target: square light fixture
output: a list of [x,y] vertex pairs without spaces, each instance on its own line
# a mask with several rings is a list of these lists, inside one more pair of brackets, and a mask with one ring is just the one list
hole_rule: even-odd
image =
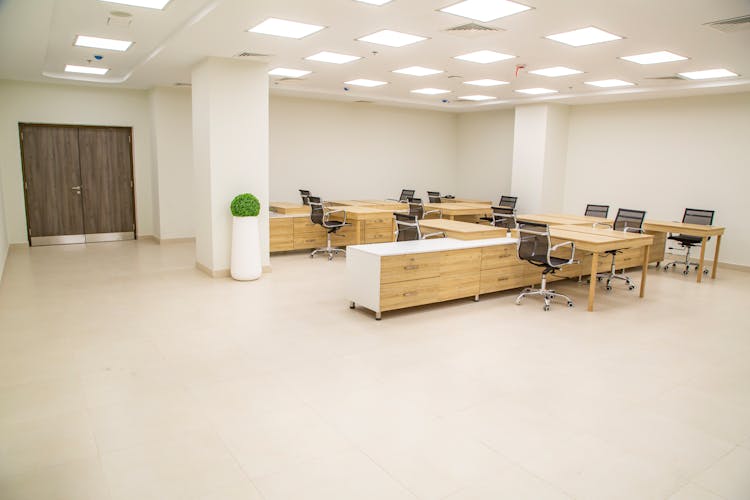
[[627,86],[631,86],[635,85],[634,83],[621,80],[617,79],[607,79],[603,80],[593,81],[584,82],[585,84],[603,88],[618,87]]
[[524,11],[529,10],[531,7],[507,0],[466,0],[441,9],[440,11],[479,21],[483,22],[487,22]]
[[381,31],[356,39],[360,41],[393,47],[401,47],[422,41],[428,39],[425,37],[389,30],[381,30]]
[[688,72],[678,73],[679,76],[690,79],[698,80],[705,79],[722,78],[738,76],[739,75],[728,70],[722,68],[720,69],[714,69]]
[[87,74],[102,75],[106,74],[109,70],[109,68],[104,68],[88,66],[84,66],[72,65],[69,64],[65,66],[65,72],[80,73]]
[[279,76],[291,78],[298,78],[307,75],[311,73],[311,71],[294,69],[280,67],[269,71],[268,74],[274,76]]
[[436,95],[448,93],[452,92],[450,90],[433,88],[424,88],[420,89],[415,89],[410,92],[415,93],[427,95]]
[[344,82],[346,84],[367,87],[375,87],[384,85],[389,82],[371,80],[367,79],[356,79]]
[[90,36],[78,35],[74,43],[77,46],[95,48],[111,50],[124,52],[134,43],[131,41],[126,41],[95,37]]
[[249,32],[298,39],[300,39],[324,29],[324,26],[315,25],[273,18],[269,18],[254,27],[247,30]]
[[530,71],[529,73],[543,76],[552,77],[557,77],[578,74],[582,73],[582,71],[565,67],[557,66],[558,67],[553,67]]
[[543,88],[530,88],[526,89],[518,89],[514,91],[530,95],[540,95],[556,93],[559,91],[550,89]]
[[509,83],[509,82],[495,80],[493,79],[481,79],[477,80],[462,82],[465,84],[486,87],[505,85]]
[[380,6],[390,2],[391,0],[355,0],[359,2]]
[[667,51],[656,51],[658,52],[647,53],[629,56],[623,56],[621,59],[644,65],[686,60],[686,57]]
[[470,95],[466,96],[461,96],[457,98],[461,100],[476,101],[480,101],[491,100],[496,99],[496,98],[492,96],[480,95]]
[[414,76],[427,76],[442,73],[444,72],[441,70],[437,70],[419,66],[412,66],[410,67],[404,68],[392,71],[392,72],[396,73],[409,75]]
[[576,47],[599,43],[621,39],[622,37],[602,30],[592,26],[588,27],[570,31],[546,36],[546,38]]
[[323,51],[305,58],[307,60],[337,64],[342,64],[351,62],[360,59],[362,57]]
[[109,3],[113,3],[132,6],[149,8],[162,10],[168,4],[170,0],[101,0]]
[[479,51],[453,57],[456,59],[473,62],[484,64],[515,58],[516,56],[501,53],[489,50],[481,50]]

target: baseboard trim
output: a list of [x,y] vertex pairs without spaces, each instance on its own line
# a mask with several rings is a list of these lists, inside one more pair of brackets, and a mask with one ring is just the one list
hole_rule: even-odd
[[153,241],[157,243],[159,243],[159,238],[153,235],[137,235],[136,239],[142,241]]
[[[230,277],[231,275],[230,269],[226,269],[212,270],[200,263],[196,261],[196,268],[205,274],[213,278],[223,278]],[[268,265],[262,267],[262,271],[265,275],[272,272],[272,266]]]
[[272,266],[270,265],[265,265],[263,266],[262,267],[262,272],[265,274],[272,273]]
[[12,243],[10,244],[9,245],[9,249],[16,248],[28,248],[30,244],[26,243]]
[[[746,272],[750,272],[750,266],[743,265],[730,263],[719,261],[717,266],[721,268],[742,271]],[[665,252],[665,260],[672,260],[680,262],[684,260],[684,254],[677,254]],[[713,260],[704,259],[704,265],[709,268],[713,265]],[[697,263],[699,260],[691,255],[691,262]]]

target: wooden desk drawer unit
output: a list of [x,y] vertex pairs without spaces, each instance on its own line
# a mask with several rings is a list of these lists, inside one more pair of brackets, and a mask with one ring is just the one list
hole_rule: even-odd
[[420,305],[431,303],[438,301],[438,288],[441,278],[437,277],[424,278],[381,284],[380,293],[380,307],[382,311],[391,310]]
[[394,241],[394,233],[393,224],[390,219],[386,219],[382,220],[369,220],[365,222],[364,233],[364,243],[373,243]]
[[272,217],[269,222],[270,226],[270,252],[292,250],[294,247],[293,218],[280,218]]
[[381,284],[389,283],[427,278],[436,277],[440,274],[440,252],[432,253],[403,255],[382,257],[381,262]]
[[516,244],[507,245],[488,247],[481,249],[481,270],[515,265],[519,263],[517,256]]
[[440,253],[440,281],[438,291],[438,297],[440,301],[479,295],[481,253],[481,249],[467,249]]

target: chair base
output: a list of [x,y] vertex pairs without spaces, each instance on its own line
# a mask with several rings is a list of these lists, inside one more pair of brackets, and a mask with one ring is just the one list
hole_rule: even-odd
[[328,255],[328,261],[332,260],[334,256],[340,253],[346,254],[346,250],[342,248],[333,247],[331,244],[331,233],[329,232],[327,236],[327,246],[323,248],[319,248],[314,250],[310,253],[310,258],[314,258],[317,253],[324,253]]
[[[694,263],[690,261],[690,251],[691,247],[687,247],[684,260],[680,261],[677,260],[673,261],[665,262],[663,266],[664,272],[667,272],[670,268],[676,268],[678,265],[683,266],[683,275],[689,275],[690,267],[693,266],[697,272],[700,267],[698,263]],[[708,274],[709,270],[705,267],[703,270],[703,274]],[[670,250],[676,250],[676,248],[670,248]]]
[[615,266],[615,257],[613,254],[611,271],[609,273],[605,273],[597,274],[596,277],[597,281],[601,281],[606,279],[605,289],[609,292],[612,288],[611,283],[614,280],[621,280],[625,282],[628,286],[628,290],[634,290],[636,286],[635,282],[628,276],[624,273],[617,273]]
[[544,301],[543,310],[545,311],[549,311],[552,301],[557,297],[561,298],[567,301],[568,307],[573,307],[574,304],[571,298],[563,294],[555,292],[556,291],[546,288],[546,274],[543,274],[542,278],[541,287],[538,289],[532,287],[524,289],[518,296],[515,301],[516,305],[520,305],[523,298],[531,296],[538,296],[542,297]]

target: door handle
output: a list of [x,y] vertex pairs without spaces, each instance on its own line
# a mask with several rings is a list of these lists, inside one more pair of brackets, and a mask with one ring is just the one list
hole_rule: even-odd
[[73,186],[70,188],[76,192],[76,194],[81,194],[81,186],[79,185],[77,186]]

